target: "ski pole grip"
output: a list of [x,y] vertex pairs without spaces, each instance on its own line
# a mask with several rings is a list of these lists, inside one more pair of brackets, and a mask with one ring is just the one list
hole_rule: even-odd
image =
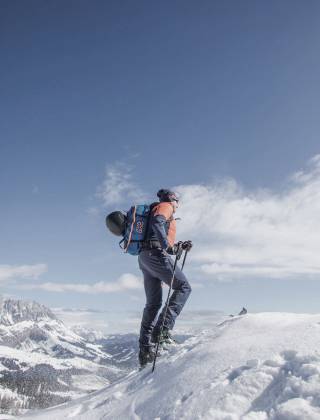
[[182,244],[179,244],[179,245],[176,255],[176,256],[179,261],[181,257],[183,252]]

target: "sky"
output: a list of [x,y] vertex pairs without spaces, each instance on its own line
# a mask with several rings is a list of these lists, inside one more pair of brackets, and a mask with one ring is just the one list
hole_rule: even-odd
[[105,229],[105,215],[114,210],[126,210],[136,203],[153,201],[159,188],[174,188],[181,194],[177,239],[193,240],[194,246],[185,266],[185,272],[193,288],[186,310],[219,310],[234,314],[245,305],[249,311],[280,311],[319,312],[320,278],[319,248],[320,172],[319,139],[320,79],[319,23],[320,5],[318,1],[201,1],[57,1],[53,2],[2,0],[0,6],[0,285],[4,296],[36,300],[51,307],[87,309],[117,313],[125,310],[141,312],[145,301],[141,275],[136,258],[122,253],[118,246],[118,239]]

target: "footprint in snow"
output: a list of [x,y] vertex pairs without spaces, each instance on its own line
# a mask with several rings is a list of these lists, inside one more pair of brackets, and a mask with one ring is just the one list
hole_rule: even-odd
[[244,372],[253,368],[255,368],[259,366],[259,360],[257,359],[251,359],[246,362],[246,365],[233,369],[229,374],[227,378],[230,382],[234,381],[237,378]]
[[178,406],[182,404],[189,399],[189,397],[193,395],[193,391],[191,391],[191,392],[182,396],[182,398],[177,400],[175,404]]

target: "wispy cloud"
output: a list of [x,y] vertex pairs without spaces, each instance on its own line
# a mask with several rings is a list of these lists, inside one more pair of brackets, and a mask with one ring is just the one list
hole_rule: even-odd
[[98,188],[97,193],[97,197],[101,199],[105,207],[131,202],[133,203],[138,202],[143,202],[147,200],[146,194],[133,179],[133,167],[127,163],[118,161],[113,164],[107,165],[106,170],[105,178],[102,184]]
[[308,161],[306,168],[292,175],[287,184],[285,191],[279,192],[263,190],[247,191],[234,180],[230,179],[209,185],[182,185],[177,188],[181,195],[181,206],[178,214],[182,219],[178,226],[179,238],[193,240],[195,245],[190,254],[190,260],[192,268],[202,274],[202,277],[223,280],[241,278],[249,276],[278,278],[296,276],[307,276],[320,278],[320,261],[319,257],[320,237],[320,154]]
[[0,265],[0,281],[3,282],[14,279],[14,280],[22,278],[23,279],[37,279],[41,275],[47,272],[47,264],[37,264],[35,265],[23,265],[19,266],[15,265]]
[[130,273],[124,273],[118,280],[114,282],[97,282],[92,284],[78,283],[62,283],[50,282],[30,284],[25,284],[20,286],[21,289],[25,289],[29,290],[33,289],[42,290],[49,292],[63,293],[64,292],[73,292],[91,294],[107,293],[122,292],[128,290],[130,291],[140,289],[142,288],[142,281],[136,276]]
[[[178,222],[178,239],[193,239],[194,246],[187,261],[189,268],[194,274],[193,279],[199,287],[203,287],[203,280],[209,279],[226,281],[248,277],[263,278],[280,278],[299,277],[320,278],[320,262],[318,254],[320,247],[320,155],[316,155],[307,164],[305,168],[293,174],[288,180],[284,190],[280,191],[262,190],[249,191],[244,188],[234,179],[227,179],[209,184],[201,184],[181,185],[176,188],[181,195],[181,205],[177,214],[182,220]],[[58,283],[54,282],[19,284],[18,288],[43,290],[56,293],[71,292],[93,294],[118,292],[142,289],[142,281],[132,274],[125,273],[115,282],[102,281],[94,283]],[[120,162],[107,168],[106,178],[100,192],[106,205],[122,203],[129,198],[134,202],[145,199],[145,195],[133,180],[132,170]],[[21,279],[37,279],[48,270],[46,263],[33,265],[0,265],[0,282],[13,281]]]

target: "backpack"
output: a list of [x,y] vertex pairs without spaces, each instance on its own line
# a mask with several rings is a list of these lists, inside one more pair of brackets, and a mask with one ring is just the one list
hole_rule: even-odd
[[[120,235],[124,237],[122,239],[119,243],[119,246],[125,251],[123,252],[133,255],[138,255],[142,247],[142,243],[146,240],[148,231],[149,217],[152,209],[152,205],[142,204],[144,205],[136,205],[131,207],[126,214],[124,218],[124,221],[119,231],[123,233]],[[115,234],[114,230],[111,230],[110,225],[110,218],[114,219],[116,213],[122,213],[120,212],[113,212],[107,216],[106,221],[108,228]]]

